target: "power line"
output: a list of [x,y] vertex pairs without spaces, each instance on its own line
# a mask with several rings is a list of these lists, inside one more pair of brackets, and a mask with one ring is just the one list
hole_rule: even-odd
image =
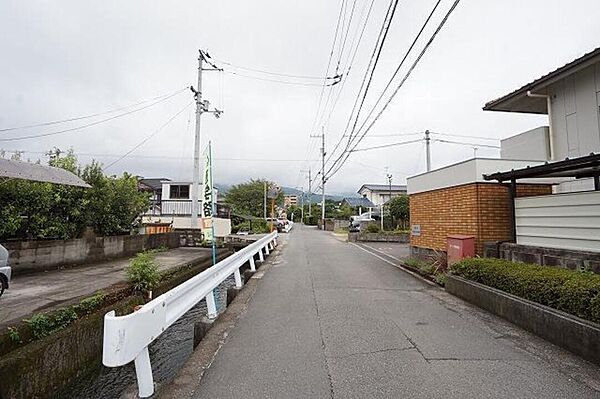
[[[316,83],[296,82],[281,80],[266,78],[259,77],[248,75],[233,71],[228,70],[224,70],[224,72],[241,77],[262,81],[265,81],[275,83],[291,85],[320,87],[324,84]],[[337,80],[330,83],[323,85],[326,86],[333,86],[340,82]],[[330,78],[325,78],[328,79]]]
[[447,140],[441,139],[432,139],[432,141],[461,145],[490,148],[498,149],[502,148],[499,146],[490,145],[477,143],[460,142]]
[[383,96],[390,86],[405,62],[424,31],[429,22],[435,13],[438,7],[442,0],[438,0],[434,6],[415,37],[413,41],[407,50],[401,61],[392,75],[385,87],[382,91],[377,100],[371,109],[369,113],[357,131],[360,131],[371,116],[374,111],[379,104]]
[[500,140],[496,138],[493,138],[481,137],[470,135],[453,134],[449,133],[433,132],[430,131],[430,133],[438,135],[442,135],[447,136],[465,138],[470,138],[483,140],[498,141]]
[[6,142],[17,141],[35,138],[45,137],[62,134],[83,129],[116,119],[125,116],[144,110],[165,101],[186,90],[187,90],[187,87],[159,100],[142,107],[104,119],[79,126],[62,130],[47,133],[43,133],[25,136],[6,138],[0,139],[0,142]]
[[[383,46],[383,41],[381,41],[382,35],[384,35],[385,27],[392,8],[394,4],[398,3],[391,0],[389,5],[383,22],[376,41],[368,64],[366,69],[358,92],[345,127],[344,132],[334,147],[333,151],[330,152],[327,162],[332,158],[342,142],[344,137],[348,132],[349,127],[365,83],[370,71],[372,78],[375,67],[371,68],[375,57],[378,52]],[[363,98],[363,102],[368,90],[368,87],[365,91]],[[348,144],[347,145],[344,151],[348,148]],[[350,142],[349,138],[348,143]]]
[[382,145],[376,146],[357,149],[350,150],[350,152],[355,152],[366,151],[385,148],[404,145],[409,144],[415,143],[423,141],[422,137],[421,139],[417,139],[403,142],[393,143]]
[[[420,61],[434,40],[437,35],[445,24],[452,13],[461,0],[455,0],[434,32],[405,75],[376,116],[363,133],[362,135],[353,147],[353,150],[360,142],[377,121],[379,118],[387,108],[393,99]],[[333,171],[329,177],[333,176],[338,171],[348,158],[351,152],[347,152],[347,155],[337,168]],[[327,173],[329,173],[335,165],[334,163]]]
[[169,93],[158,96],[148,99],[140,101],[136,103],[121,107],[105,111],[83,116],[75,117],[59,120],[52,121],[20,126],[5,128],[0,129],[0,132],[11,131],[15,130],[28,129],[30,128],[47,126],[64,123],[71,122],[79,120],[87,119],[112,113],[122,110],[130,108],[141,104],[160,99],[168,96],[171,94],[178,94],[178,92],[183,91],[187,89],[187,87],[173,93]]
[[247,71],[282,77],[286,77],[300,79],[320,80],[325,79],[335,79],[337,76],[327,76],[323,77],[319,76],[299,75],[283,73],[273,72],[265,70],[253,68],[245,67],[234,64],[215,58],[208,57],[213,59],[222,64],[227,65],[236,69],[245,70]]
[[190,106],[195,102],[193,100],[171,117],[162,125],[155,131],[149,135],[137,144],[124,154],[114,161],[107,165],[104,169],[106,170],[114,165],[119,162],[137,149],[148,141],[153,137],[159,133],[177,117],[181,114]]

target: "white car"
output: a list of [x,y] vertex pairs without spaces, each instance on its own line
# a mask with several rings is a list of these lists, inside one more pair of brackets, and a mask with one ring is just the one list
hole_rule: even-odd
[[0,244],[0,296],[2,296],[4,290],[8,288],[11,280],[11,268],[8,264],[8,258],[9,252]]

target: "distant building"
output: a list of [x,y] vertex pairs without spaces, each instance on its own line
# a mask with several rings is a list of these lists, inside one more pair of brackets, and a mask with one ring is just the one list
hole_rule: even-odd
[[407,189],[406,185],[397,185],[375,184],[363,184],[358,192],[362,197],[367,199],[370,201],[376,206],[383,204],[388,201],[392,198],[400,195],[404,195],[407,193]]
[[298,202],[298,197],[297,195],[293,195],[289,194],[291,195],[285,195],[284,198],[284,207],[287,208],[291,206],[297,206]]
[[370,208],[375,208],[375,204],[372,203],[368,198],[362,197],[357,198],[351,197],[347,197],[342,200],[341,205],[343,206],[347,206],[349,207],[358,209],[359,208],[366,211]]

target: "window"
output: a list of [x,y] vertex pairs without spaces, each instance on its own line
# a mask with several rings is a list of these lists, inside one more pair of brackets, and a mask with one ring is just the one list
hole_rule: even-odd
[[190,199],[190,186],[188,185],[171,185],[170,188],[170,199]]

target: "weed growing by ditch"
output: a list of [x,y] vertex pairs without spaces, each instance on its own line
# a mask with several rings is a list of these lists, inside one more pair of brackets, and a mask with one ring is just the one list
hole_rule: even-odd
[[134,288],[136,291],[145,292],[152,290],[160,281],[160,274],[158,268],[158,266],[155,261],[155,254],[150,251],[137,253],[136,257],[131,260],[130,263],[126,269],[126,275],[129,282]]
[[10,340],[18,344],[22,344],[23,342],[20,335],[18,330],[14,327],[8,327],[9,335]]

